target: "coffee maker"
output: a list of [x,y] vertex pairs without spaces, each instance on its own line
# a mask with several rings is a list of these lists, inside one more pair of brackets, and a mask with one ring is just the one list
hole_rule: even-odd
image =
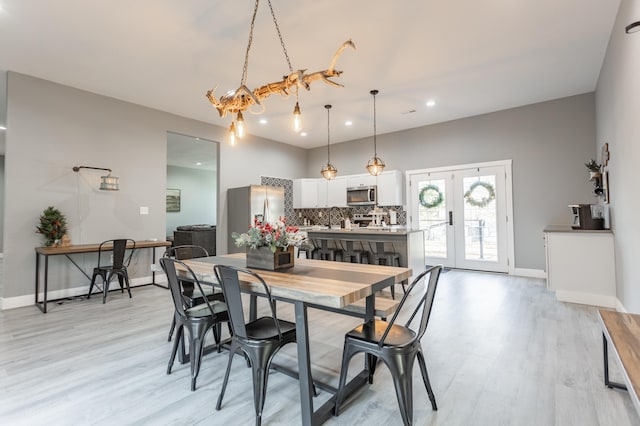
[[604,215],[603,206],[588,204],[578,204],[574,205],[569,205],[572,215],[572,229],[595,230],[600,230],[604,229]]

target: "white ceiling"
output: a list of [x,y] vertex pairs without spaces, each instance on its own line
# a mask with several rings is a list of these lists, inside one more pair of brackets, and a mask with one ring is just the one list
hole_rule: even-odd
[[[326,104],[331,103],[331,143],[372,136],[373,130],[373,102],[369,91],[377,88],[377,133],[381,134],[587,92],[594,90],[620,0],[477,0],[455,1],[411,0],[400,1],[342,0],[271,0],[294,68],[320,71],[327,68],[335,51],[345,40],[352,39],[358,49],[346,49],[336,65],[345,73],[335,80],[346,87],[336,89],[321,82],[313,83],[310,91],[301,92],[300,101],[307,138],[290,131],[290,115],[296,100],[275,95],[265,100],[267,125],[258,124],[258,116],[245,115],[249,133],[306,148],[327,144]],[[218,125],[228,127],[231,117],[221,118],[205,97],[205,91],[217,87],[217,96],[239,86],[254,0],[113,0],[109,1],[47,0],[0,0],[0,69],[11,70]],[[251,89],[280,79],[289,72],[268,9],[268,2],[260,2],[246,84]],[[424,105],[431,98],[438,103],[431,109]],[[354,122],[352,127],[343,126],[346,119]]]

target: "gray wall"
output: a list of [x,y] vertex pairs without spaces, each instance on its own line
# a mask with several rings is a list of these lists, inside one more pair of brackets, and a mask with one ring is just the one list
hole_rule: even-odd
[[[168,131],[216,141],[225,141],[226,129],[16,73],[8,72],[8,129],[6,135],[4,252],[5,256],[4,298],[34,294],[34,248],[43,242],[34,231],[39,216],[47,206],[54,205],[67,215],[72,243],[92,243],[120,236],[142,239],[165,237],[166,140]],[[221,144],[219,166],[218,246],[220,254],[226,252],[226,188],[260,182],[260,175],[294,178],[304,175],[306,155],[304,150],[264,139],[247,137],[236,148]],[[88,286],[86,279],[63,258],[51,260],[51,289]],[[71,170],[76,164],[112,168],[120,180],[120,192],[97,191],[100,173],[82,172],[80,177]],[[132,270],[133,276],[149,276],[150,255],[141,251]],[[96,260],[89,254],[77,258],[85,270],[91,270]],[[148,206],[150,215],[140,216],[139,206]],[[212,109],[212,121],[219,121]]]
[[209,170],[200,170],[191,168],[171,166],[167,166],[167,188],[181,189],[181,207],[180,212],[166,212],[166,235],[171,237],[177,226],[184,225],[205,224],[216,225],[217,219],[217,172]]
[[[576,96],[389,134],[379,135],[377,139],[379,156],[385,161],[388,169],[401,171],[509,159],[513,159],[513,186],[515,245],[515,267],[520,268],[545,270],[545,257],[542,231],[547,225],[570,224],[568,204],[595,202],[584,163],[596,155],[594,94]],[[364,173],[366,163],[373,153],[373,143],[371,138],[331,145],[332,162],[342,174]],[[310,151],[307,174],[315,177],[326,159],[326,148],[318,148]]]
[[628,312],[640,313],[640,275],[636,264],[640,259],[640,200],[638,184],[638,165],[640,161],[640,33],[626,35],[623,27],[640,18],[640,1],[623,0],[613,29],[596,92],[598,153],[604,143],[608,143],[610,154],[609,169],[611,226],[615,234],[615,247],[617,294],[618,298]]

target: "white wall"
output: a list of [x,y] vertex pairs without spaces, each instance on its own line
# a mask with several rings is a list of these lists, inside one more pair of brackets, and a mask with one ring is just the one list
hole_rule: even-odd
[[[515,257],[515,268],[545,270],[543,230],[548,225],[570,225],[569,204],[598,202],[591,194],[593,185],[588,182],[588,172],[583,164],[596,155],[595,130],[595,106],[593,94],[585,94],[429,126],[377,136],[378,154],[386,163],[388,169],[402,171],[509,159],[513,159],[513,182]],[[365,173],[365,165],[373,153],[373,143],[371,138],[332,145],[331,152],[332,162],[342,174]],[[326,159],[326,148],[318,148],[310,151],[307,174],[315,177]]]
[[640,132],[640,33],[625,34],[624,27],[634,21],[640,20],[640,1],[623,0],[612,33],[606,55],[599,79],[596,94],[597,120],[597,141],[599,151],[604,143],[608,143],[610,153],[609,172],[611,225],[615,235],[616,278],[618,299],[629,312],[640,313],[640,275],[636,264],[640,259],[640,198],[639,194]]
[[167,188],[180,189],[181,193],[181,207],[179,212],[166,212],[166,236],[172,236],[175,229],[179,226],[201,224],[216,225],[217,219],[217,172],[209,170],[200,170],[191,168],[172,166],[167,166]]
[[[72,243],[92,243],[120,236],[141,239],[165,237],[166,140],[168,131],[214,141],[225,141],[226,129],[9,71],[6,144],[4,241],[5,269],[3,299],[33,294],[35,273],[34,248],[43,242],[34,231],[39,216],[49,204],[58,207],[68,218]],[[304,150],[264,139],[248,137],[237,147],[221,146],[219,164],[221,202],[218,208],[218,248],[220,253],[226,253],[226,188],[260,182],[260,175],[295,177],[303,176],[306,155]],[[88,286],[87,279],[74,269],[65,258],[53,259],[50,264],[50,289]],[[120,192],[97,191],[100,172],[81,172],[80,176],[71,170],[77,165],[111,168],[120,179]],[[134,276],[149,276],[150,254],[141,252],[132,271]],[[82,255],[77,260],[89,272],[96,262],[92,255]],[[139,215],[139,206],[148,206],[150,215]],[[212,121],[217,118],[212,110]]]

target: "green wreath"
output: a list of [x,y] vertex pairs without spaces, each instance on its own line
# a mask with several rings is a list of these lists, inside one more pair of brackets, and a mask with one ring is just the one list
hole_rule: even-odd
[[[495,188],[490,183],[481,181],[477,181],[472,184],[469,189],[464,195],[466,202],[472,206],[481,207],[486,207],[491,201],[495,200]],[[487,195],[480,198],[474,197],[474,192],[478,187],[482,187],[487,193]]]
[[431,208],[439,206],[443,201],[443,195],[438,186],[432,185],[427,185],[420,190],[419,196],[420,204],[427,208]]

